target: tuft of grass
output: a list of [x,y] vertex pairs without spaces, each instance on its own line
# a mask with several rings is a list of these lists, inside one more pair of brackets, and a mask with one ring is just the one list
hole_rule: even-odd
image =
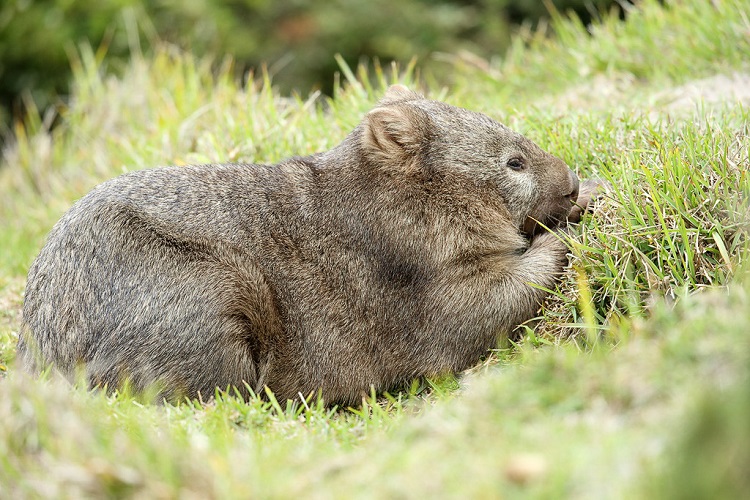
[[[549,39],[538,33],[520,33],[506,58],[470,68],[458,60],[450,89],[440,88],[434,75],[420,75],[414,63],[400,68],[350,68],[343,64],[334,99],[279,95],[262,69],[241,84],[232,78],[231,61],[218,66],[165,47],[133,59],[119,78],[105,75],[99,55],[83,46],[74,65],[73,98],[52,130],[53,114],[30,113],[2,154],[0,186],[0,497],[186,497],[390,496],[573,497],[681,496],[698,492],[734,494],[746,490],[748,408],[744,397],[750,368],[748,252],[748,104],[720,85],[703,85],[705,101],[685,99],[680,86],[694,79],[748,71],[748,19],[740,0],[641,1],[623,22],[607,15],[592,29],[556,14]],[[464,376],[415,381],[390,394],[370,397],[354,408],[327,408],[317,400],[277,401],[271,396],[244,401],[220,391],[210,400],[155,407],[124,391],[109,396],[58,381],[54,374],[37,380],[27,377],[12,364],[20,322],[24,273],[54,222],[79,197],[101,181],[127,171],[161,165],[234,161],[267,163],[331,148],[355,126],[388,84],[398,81],[420,88],[428,95],[491,114],[565,160],[584,178],[598,175],[612,186],[571,237],[571,266],[535,321],[521,327],[522,339],[504,344]]]
[[0,380],[6,374],[15,357],[15,348],[18,338],[18,329],[20,322],[21,316],[23,281],[18,278],[11,278],[2,274],[0,277]]
[[[672,300],[710,286],[726,286],[747,260],[748,214],[750,143],[747,108],[737,107],[728,110],[719,117],[705,117],[701,120],[677,123],[669,121],[652,123],[642,117],[636,117],[634,124],[621,119],[622,128],[630,132],[611,145],[622,153],[601,154],[594,150],[580,163],[591,165],[590,172],[607,180],[612,185],[596,208],[596,215],[588,220],[578,240],[572,240],[573,260],[563,290],[547,303],[546,314],[555,320],[545,325],[551,337],[559,337],[558,325],[575,335],[582,320],[579,315],[591,302],[597,325],[607,325],[614,319],[644,315],[655,297],[663,297]],[[558,124],[546,136],[555,138],[573,136],[586,126],[576,119],[571,125]],[[568,155],[574,157],[579,154],[572,150]]]

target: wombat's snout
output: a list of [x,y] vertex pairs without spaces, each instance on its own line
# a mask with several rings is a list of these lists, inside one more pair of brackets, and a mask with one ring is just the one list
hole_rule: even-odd
[[570,189],[570,193],[564,196],[570,199],[571,203],[572,204],[576,202],[578,198],[579,192],[579,179],[577,175],[573,171],[569,169]]

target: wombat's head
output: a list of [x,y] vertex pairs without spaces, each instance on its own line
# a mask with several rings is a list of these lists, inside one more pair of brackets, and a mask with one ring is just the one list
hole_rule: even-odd
[[544,151],[530,140],[484,115],[426,99],[402,86],[391,86],[377,107],[367,114],[363,123],[363,152],[374,162],[384,167],[446,182],[453,182],[474,187],[477,195],[495,197],[502,202],[514,224],[523,232],[530,235],[541,229],[540,223],[550,228],[566,218],[577,198],[579,181],[575,173],[560,159]]

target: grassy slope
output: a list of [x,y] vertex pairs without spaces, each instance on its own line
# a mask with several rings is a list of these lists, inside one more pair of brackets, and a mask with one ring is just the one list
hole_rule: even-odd
[[53,222],[72,202],[100,181],[123,171],[163,164],[220,161],[271,161],[332,147],[353,127],[380,91],[353,79],[326,108],[301,100],[280,98],[263,82],[242,90],[227,76],[211,77],[206,65],[164,50],[145,60],[134,60],[121,80],[101,77],[95,57],[84,53],[76,72],[75,100],[65,114],[63,125],[49,135],[42,122],[29,121],[15,148],[5,152],[0,178],[0,367],[11,374],[0,382],[0,495],[127,494],[226,496],[312,494],[316,496],[366,496],[468,493],[479,496],[631,496],[719,492],[729,497],[749,486],[742,472],[750,466],[749,400],[750,307],[745,276],[747,216],[741,201],[748,191],[749,110],[731,102],[694,108],[669,106],[679,84],[718,73],[750,70],[750,26],[740,1],[684,0],[662,9],[649,0],[624,23],[604,21],[590,38],[579,25],[558,19],[554,24],[557,40],[521,39],[506,59],[480,68],[458,67],[451,91],[428,94],[486,112],[519,129],[586,175],[600,175],[617,188],[581,229],[571,269],[558,294],[544,307],[544,319],[520,345],[499,352],[463,379],[457,393],[452,379],[416,382],[409,393],[352,411],[332,412],[318,406],[241,403],[228,396],[210,404],[159,408],[141,405],[126,395],[109,398],[50,381],[27,380],[11,369],[24,273]]

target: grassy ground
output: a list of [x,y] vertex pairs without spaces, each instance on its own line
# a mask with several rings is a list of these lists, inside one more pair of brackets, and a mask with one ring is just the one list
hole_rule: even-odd
[[624,23],[607,18],[590,31],[560,17],[552,23],[553,40],[522,33],[507,58],[495,61],[458,60],[449,89],[403,68],[395,79],[412,85],[418,79],[428,95],[488,113],[522,132],[578,170],[582,177],[597,175],[608,180],[614,189],[578,230],[569,273],[520,343],[506,345],[461,379],[421,380],[399,394],[365,402],[361,408],[332,410],[313,403],[241,402],[227,395],[207,404],[156,407],[142,404],[127,395],[104,396],[52,380],[31,380],[12,368],[25,272],[52,224],[75,200],[99,182],[124,171],[160,165],[221,161],[271,162],[332,147],[355,125],[390,79],[377,71],[368,81],[344,69],[343,83],[333,101],[279,97],[261,76],[245,89],[234,83],[228,69],[213,77],[207,64],[167,50],[133,61],[121,78],[103,77],[98,55],[83,51],[76,65],[75,95],[59,126],[49,133],[50,116],[18,126],[16,144],[4,152],[0,174],[0,369],[0,462],[0,497],[146,496],[151,497],[388,497],[457,496],[495,497],[736,498],[750,490],[750,336],[750,285],[747,278],[750,111],[745,85],[750,68],[750,24],[742,1],[676,0],[663,7],[651,0],[641,2]]

